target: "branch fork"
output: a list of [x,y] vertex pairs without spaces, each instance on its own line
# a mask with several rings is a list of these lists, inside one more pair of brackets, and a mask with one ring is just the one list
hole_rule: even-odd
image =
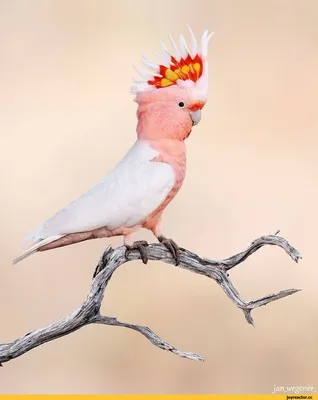
[[[43,328],[37,329],[10,343],[0,344],[0,365],[20,356],[45,343],[69,334],[89,324],[100,324],[125,327],[142,333],[153,345],[182,357],[197,361],[203,361],[202,357],[195,353],[181,351],[164,341],[148,327],[118,321],[116,317],[101,316],[100,310],[106,288],[114,272],[123,264],[131,260],[140,259],[140,254],[136,251],[129,253],[129,260],[125,257],[126,247],[122,246],[115,249],[108,245],[100,259],[95,271],[89,293],[85,301],[70,315]],[[248,323],[254,325],[253,319],[251,314],[252,310],[293,294],[301,289],[288,289],[247,302],[243,300],[229,278],[229,271],[241,263],[256,251],[266,245],[274,245],[283,249],[296,263],[302,258],[298,251],[292,246],[283,237],[277,236],[278,232],[274,235],[263,236],[253,241],[247,249],[226,259],[218,261],[201,257],[185,249],[180,247],[180,263],[178,267],[203,275],[215,281],[238,308],[242,310]],[[147,250],[149,260],[158,260],[175,266],[175,262],[166,246],[157,243],[148,245]]]

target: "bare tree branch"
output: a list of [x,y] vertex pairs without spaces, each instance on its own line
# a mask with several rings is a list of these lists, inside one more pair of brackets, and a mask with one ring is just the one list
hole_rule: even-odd
[[[135,252],[130,253],[128,261],[125,257],[125,246],[113,249],[109,246],[103,254],[96,268],[88,297],[72,314],[59,321],[29,333],[13,342],[5,344],[0,344],[0,365],[24,354],[34,348],[53,340],[71,333],[89,324],[100,324],[125,327],[140,332],[153,344],[161,349],[169,351],[182,357],[198,361],[204,360],[200,355],[181,351],[164,341],[147,327],[121,322],[113,317],[101,316],[100,310],[105,290],[112,275],[118,267],[130,260],[136,260],[140,258],[139,253]],[[219,261],[203,258],[181,247],[181,260],[178,267],[203,275],[214,280],[224,291],[237,307],[242,310],[248,323],[253,324],[251,313],[253,309],[295,293],[301,289],[289,289],[265,296],[259,299],[247,302],[242,299],[229,278],[229,271],[239,264],[264,245],[274,245],[284,249],[289,256],[297,263],[301,258],[300,253],[283,238],[275,235],[268,235],[255,240],[251,244],[247,249],[229,258]],[[152,244],[147,247],[148,256],[149,260],[159,260],[174,265],[174,261],[165,246],[161,244]]]

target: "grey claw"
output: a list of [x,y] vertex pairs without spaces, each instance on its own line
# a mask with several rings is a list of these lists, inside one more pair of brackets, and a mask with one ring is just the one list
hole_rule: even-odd
[[177,267],[180,263],[180,251],[179,247],[172,239],[168,239],[162,236],[157,239],[170,251],[170,252],[172,256],[175,261],[175,264]]
[[146,248],[148,245],[149,244],[145,241],[135,241],[132,246],[127,246],[126,244],[126,249],[125,256],[127,260],[130,253],[130,252],[134,251],[138,251],[140,255],[141,259],[144,264],[147,264],[148,260],[148,257]]

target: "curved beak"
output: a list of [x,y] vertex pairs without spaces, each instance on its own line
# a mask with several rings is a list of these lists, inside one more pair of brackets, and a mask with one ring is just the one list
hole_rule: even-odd
[[190,111],[189,114],[192,121],[192,125],[194,126],[198,124],[200,122],[201,118],[201,110],[198,110],[194,111]]

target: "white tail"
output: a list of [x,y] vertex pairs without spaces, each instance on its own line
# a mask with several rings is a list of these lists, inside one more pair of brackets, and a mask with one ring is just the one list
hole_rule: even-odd
[[65,235],[55,235],[57,236],[52,236],[45,239],[41,239],[36,242],[32,246],[27,249],[18,257],[14,259],[12,263],[15,264],[16,264],[29,256],[33,254],[39,249],[45,245],[55,241]]

